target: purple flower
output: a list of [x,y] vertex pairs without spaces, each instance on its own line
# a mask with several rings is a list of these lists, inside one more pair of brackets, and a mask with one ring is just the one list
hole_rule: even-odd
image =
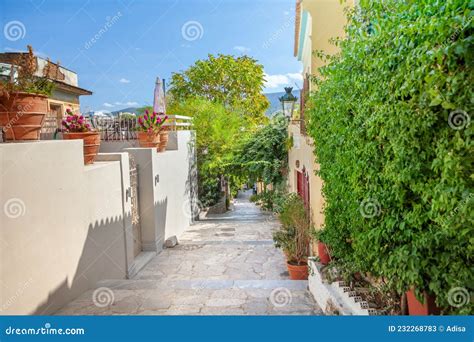
[[146,109],[145,112],[146,115],[150,114],[149,113],[148,109]]
[[67,122],[72,122],[72,117],[70,116],[69,115],[66,119]]

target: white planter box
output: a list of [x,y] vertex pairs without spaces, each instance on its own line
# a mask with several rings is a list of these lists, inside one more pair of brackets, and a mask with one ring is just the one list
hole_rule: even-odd
[[308,263],[309,267],[309,272],[308,283],[309,289],[318,304],[324,312],[328,314],[351,315],[376,315],[379,313],[374,309],[370,309],[368,303],[360,298],[355,291],[350,291],[350,288],[343,282],[339,282],[327,283],[323,281],[321,272],[322,264],[310,259]]

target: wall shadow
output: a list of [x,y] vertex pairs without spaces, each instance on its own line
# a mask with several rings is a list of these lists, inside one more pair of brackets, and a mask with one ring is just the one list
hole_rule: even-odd
[[[77,266],[74,277],[70,280],[67,276],[54,290],[50,292],[47,299],[41,304],[37,308],[32,314],[35,315],[48,315],[54,313],[79,296],[90,289],[95,288],[98,281],[106,279],[125,279],[127,272],[126,265],[125,239],[124,222],[126,222],[122,216],[108,218],[89,224],[87,234]],[[64,255],[57,255],[58,260]],[[130,218],[128,214],[126,217]]]

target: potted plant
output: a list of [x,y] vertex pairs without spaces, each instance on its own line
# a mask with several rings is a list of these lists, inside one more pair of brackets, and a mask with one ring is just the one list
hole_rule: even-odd
[[273,237],[276,247],[282,248],[287,258],[287,267],[291,280],[303,280],[308,278],[308,267],[307,260],[309,253],[310,234],[311,228],[310,220],[302,199],[296,194],[290,194],[283,205],[279,216],[282,226],[280,230],[274,233]]
[[4,141],[27,140],[39,140],[40,132],[46,115],[48,111],[48,106],[47,99],[54,89],[54,83],[45,77],[40,77],[36,75],[38,65],[32,47],[28,45],[28,53],[24,54],[20,54],[11,61],[10,73],[9,77],[0,80],[0,124],[3,128],[4,136]]
[[99,150],[100,144],[100,136],[99,132],[92,130],[89,123],[87,123],[85,118],[82,115],[74,114],[71,109],[68,108],[66,111],[66,117],[62,120],[63,132],[63,139],[69,140],[76,139],[83,139],[83,145],[84,165],[92,164],[94,162]]
[[[425,291],[418,293],[415,287],[411,287],[406,293],[408,307],[408,311],[409,315],[438,315],[441,310],[437,306],[435,302],[435,297],[429,294]],[[420,298],[421,300],[417,299]]]
[[[164,152],[166,149],[168,142],[169,138],[168,127],[163,126],[160,131],[160,141],[158,151],[160,152]],[[165,116],[164,119],[165,120],[169,117]]]
[[317,249],[318,255],[320,262],[324,265],[328,265],[331,260],[331,255],[330,257],[328,246],[322,240],[323,230],[318,230],[320,231],[314,231],[313,233],[313,237],[317,242]]
[[164,123],[168,117],[166,116],[162,118],[156,113],[154,112],[150,115],[148,110],[145,110],[145,115],[138,117],[138,124],[137,128],[138,132],[138,138],[140,147],[150,147],[155,148],[158,150],[160,142],[160,132]]

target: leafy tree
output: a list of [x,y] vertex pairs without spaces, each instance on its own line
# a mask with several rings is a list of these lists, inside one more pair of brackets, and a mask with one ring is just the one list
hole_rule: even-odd
[[[241,140],[249,133],[248,123],[239,116],[236,115],[221,104],[212,102],[204,99],[195,98],[180,102],[173,101],[170,105],[168,112],[181,115],[191,115],[192,119],[193,129],[197,132],[196,137],[196,142],[197,158],[199,174],[199,198],[204,205],[211,205],[217,202],[220,196],[219,186],[220,178],[225,172],[225,166],[232,160]],[[238,181],[238,178],[233,178],[234,184]]]
[[216,57],[210,54],[206,60],[199,60],[193,65],[183,72],[173,74],[171,79],[170,88],[170,92],[176,101],[184,101],[190,98],[203,98],[209,101],[222,104],[230,110],[244,117],[254,124],[265,122],[266,118],[264,114],[269,105],[267,98],[263,95],[262,91],[264,84],[264,77],[263,66],[257,63],[255,59],[247,56],[235,57],[231,55],[226,55],[220,54]]
[[281,116],[277,116],[273,118],[269,124],[262,127],[247,139],[243,144],[239,152],[230,168],[237,166],[253,181],[259,180],[267,184],[279,184],[283,179],[283,175],[287,165],[287,122],[285,118]]
[[425,290],[436,295],[437,302],[446,312],[472,314],[474,309],[471,301],[460,307],[452,306],[449,300],[450,289],[462,287],[473,294],[474,226],[473,124],[469,124],[474,102],[472,96],[474,47],[472,35],[473,3],[463,0],[429,1],[360,1],[360,8],[351,14],[346,39],[337,42],[341,49],[340,54],[329,58],[327,67],[321,69],[322,77],[315,80],[317,91],[311,95],[310,125],[321,176],[324,181],[325,211],[325,228],[320,237],[331,246],[333,257],[355,270],[382,277],[401,294],[413,285],[420,291]]

